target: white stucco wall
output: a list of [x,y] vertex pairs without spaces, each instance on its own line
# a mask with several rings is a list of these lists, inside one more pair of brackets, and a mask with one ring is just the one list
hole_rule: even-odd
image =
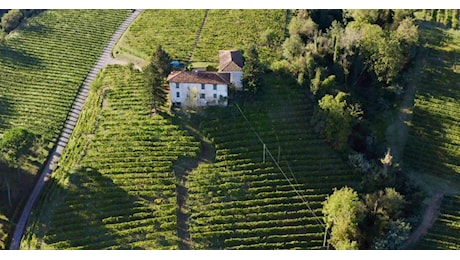
[[[225,102],[220,105],[227,105],[228,91],[228,86],[225,84],[216,84],[216,89],[214,89],[214,84],[204,84],[204,89],[202,89],[202,84],[196,83],[179,83],[178,88],[176,83],[170,82],[170,97],[172,103],[178,103],[185,104],[187,97],[189,94],[190,90],[196,89],[198,94],[197,99],[197,103],[202,106],[211,105],[218,105],[220,97],[225,98]],[[204,98],[202,98],[202,94],[204,94]],[[177,93],[180,93],[178,98]]]
[[234,71],[230,73],[230,82],[234,84],[237,90],[242,90],[242,71]]

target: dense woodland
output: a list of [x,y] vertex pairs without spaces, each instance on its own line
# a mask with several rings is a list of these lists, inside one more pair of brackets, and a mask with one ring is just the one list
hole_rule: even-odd
[[[228,108],[191,109],[176,111],[168,104],[166,76],[171,72],[170,62],[176,57],[188,62],[214,62],[214,57],[204,51],[213,38],[211,18],[218,16],[218,12],[206,14],[209,27],[200,28],[201,38],[188,54],[187,47],[158,43],[156,38],[137,48],[134,39],[142,34],[138,23],[132,26],[132,35],[121,41],[125,45],[117,47],[117,55],[138,56],[135,60],[144,59],[148,51],[150,55],[142,73],[133,70],[132,64],[124,68],[110,67],[95,83],[85,115],[90,123],[80,122],[76,129],[83,141],[72,139],[75,144],[67,150],[57,176],[40,200],[37,212],[47,212],[45,201],[58,201],[52,210],[57,215],[50,217],[37,213],[33,223],[54,223],[48,231],[32,223],[27,237],[30,248],[39,247],[36,236],[53,248],[100,249],[149,248],[178,249],[175,239],[175,222],[179,223],[180,217],[173,214],[176,201],[172,172],[187,171],[190,177],[186,186],[189,191],[189,205],[184,211],[190,218],[190,231],[196,249],[252,249],[257,248],[340,249],[401,249],[418,224],[426,191],[408,177],[402,156],[395,158],[386,135],[387,128],[396,116],[408,87],[412,82],[416,63],[426,56],[427,39],[419,29],[423,20],[447,30],[457,31],[459,10],[335,10],[289,10],[266,15],[276,20],[285,15],[284,30],[277,24],[253,34],[254,42],[239,42],[245,61],[242,93],[232,93],[233,100]],[[40,148],[50,137],[26,127],[1,127],[0,131],[1,171],[16,172],[15,183],[21,178],[21,167],[33,158],[39,157]],[[101,234],[92,238],[76,224],[58,219],[75,213],[72,208],[81,208],[94,202],[105,208],[103,200],[94,200],[89,194],[100,196],[102,190],[121,196],[126,209],[125,216],[105,216],[106,212],[85,211],[88,220]],[[1,24],[0,41],[29,18],[40,14],[44,10],[0,10]],[[299,189],[310,191],[314,206],[301,217],[293,216],[304,206],[276,169],[289,169]],[[9,214],[0,214],[0,226],[10,227],[8,219],[20,203],[11,201],[11,180],[3,173],[1,203],[8,203]],[[278,160],[268,165],[260,162],[260,148],[253,133],[242,133],[245,128],[260,131],[259,139],[267,140],[269,148],[278,149]],[[214,161],[189,169],[184,160],[197,160],[200,140],[202,150],[205,139],[212,143],[215,155]],[[134,142],[132,147],[127,147],[115,129],[125,115],[133,125],[141,127],[134,131],[124,127],[119,130]],[[109,229],[124,230],[140,224],[131,242],[119,235],[106,235]],[[260,214],[266,217],[289,227],[277,229],[264,221]],[[305,231],[296,226],[305,226],[311,236],[301,237],[305,245],[294,239]],[[268,208],[266,213],[260,212],[262,201],[269,201],[273,208]],[[161,136],[169,131],[181,141],[175,142]],[[242,110],[249,114],[246,120],[255,126],[247,127],[241,117]],[[322,157],[314,159],[308,146],[320,151]],[[244,217],[233,209],[248,204]],[[322,245],[323,223],[326,231],[327,246]],[[450,215],[456,197],[449,198]],[[160,171],[155,160],[152,156],[160,157]],[[130,179],[121,175],[125,172],[134,176]],[[310,186],[316,175],[318,184]],[[149,174],[150,168],[155,174],[155,179]],[[6,241],[0,230],[0,241]],[[294,174],[291,168],[300,170]],[[84,177],[91,173],[96,177]],[[145,183],[158,188],[154,190]]]

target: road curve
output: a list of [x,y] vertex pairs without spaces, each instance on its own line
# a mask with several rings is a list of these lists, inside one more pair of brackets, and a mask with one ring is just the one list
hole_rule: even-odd
[[10,250],[19,250],[22,237],[31,211],[38,196],[49,178],[65,147],[75,126],[83,105],[89,93],[89,84],[93,81],[100,70],[110,63],[111,59],[111,52],[115,44],[127,28],[142,11],[143,10],[135,10],[119,27],[115,32],[96,64],[88,74],[75,99],[72,108],[68,114],[67,119],[55,146],[54,147],[46,163],[45,167],[41,173],[37,182],[27,201],[16,226],[10,245]]

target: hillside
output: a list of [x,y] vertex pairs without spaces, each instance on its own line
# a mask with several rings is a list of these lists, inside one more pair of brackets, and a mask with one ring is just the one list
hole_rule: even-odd
[[444,178],[452,178],[460,180],[460,120],[460,105],[458,101],[460,97],[460,66],[458,62],[460,55],[460,35],[459,31],[446,30],[427,22],[420,26],[426,50],[426,65],[420,73],[421,80],[417,88],[413,117],[409,133],[408,143],[404,155],[405,162],[418,172],[427,173]]
[[[357,175],[353,175],[339,155],[323,140],[319,138],[308,123],[313,113],[311,106],[304,107],[307,99],[306,92],[284,78],[267,74],[264,78],[263,92],[255,100],[237,101],[231,107],[207,111],[204,117],[195,119],[201,131],[212,141],[216,148],[216,162],[201,165],[190,173],[188,182],[189,198],[187,202],[190,215],[190,233],[193,249],[323,249],[324,225],[321,211],[323,199],[336,187],[357,185]],[[264,155],[262,139],[268,150]],[[238,107],[242,109],[244,115],[240,113]]]
[[171,171],[173,163],[181,157],[193,157],[198,149],[198,144],[192,138],[172,124],[168,119],[158,115],[150,117],[146,91],[142,86],[142,74],[127,67],[111,66],[105,69],[93,84],[91,91],[75,130],[56,171],[52,182],[44,192],[33,213],[35,217],[22,243],[22,248],[37,249],[177,249],[175,177]]
[[460,231],[460,196],[456,195],[457,196],[447,196],[442,200],[440,212],[436,220],[423,238],[415,247],[415,249],[432,250],[460,250],[460,239],[458,235]]
[[[48,10],[24,22],[17,29],[10,32],[0,44],[0,137],[12,128],[23,127],[34,135],[34,144],[30,151],[21,164],[20,174],[12,174],[17,171],[1,164],[0,190],[0,216],[4,215],[11,220],[16,209],[28,193],[31,186],[34,182],[37,171],[41,168],[63,125],[76,94],[87,74],[106,45],[112,34],[118,26],[130,13],[126,10]],[[8,205],[6,181],[11,188],[12,207]],[[3,234],[0,230],[0,239],[3,240]],[[9,228],[3,232],[9,232]]]
[[[447,27],[458,27],[458,10],[328,10],[164,10],[143,10],[113,49],[114,63],[128,65],[108,65],[96,76],[68,144],[34,207],[21,243],[21,249],[145,249],[149,250],[204,249],[289,249],[312,250],[343,249],[458,249],[460,173],[460,83],[460,32]],[[8,35],[0,45],[0,177],[0,248],[9,246],[7,234],[14,226],[14,217],[60,132],[76,93],[113,31],[130,12],[126,10],[49,10],[27,20]],[[217,90],[217,84],[182,81],[172,86],[184,101],[181,108],[157,96],[169,89],[165,76],[171,73],[171,60],[180,60],[185,71],[194,66],[214,70],[220,49],[240,49],[244,59],[242,91],[236,91],[229,83],[228,106],[198,107],[192,97],[206,99],[208,86]],[[33,144],[12,163],[8,131],[22,126],[34,136]],[[11,182],[14,206],[7,206]],[[436,21],[427,21],[427,14],[434,16]]]

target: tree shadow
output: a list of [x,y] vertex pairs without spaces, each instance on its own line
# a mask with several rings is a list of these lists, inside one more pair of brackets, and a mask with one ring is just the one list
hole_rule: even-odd
[[40,68],[42,63],[41,59],[32,55],[28,53],[24,50],[17,50],[5,45],[6,44],[0,44],[0,62],[6,65],[10,63],[13,67],[17,67],[19,66],[24,67],[28,69],[35,68]]
[[[171,246],[167,243],[178,243],[169,241],[160,234],[156,235],[155,232],[147,232],[146,228],[139,228],[137,223],[125,223],[140,220],[153,218],[152,227],[148,229],[161,232],[161,222],[159,214],[154,208],[144,209],[148,206],[139,196],[133,196],[98,171],[92,168],[83,168],[70,175],[68,185],[64,187],[58,183],[53,183],[52,192],[57,197],[52,200],[46,198],[49,190],[45,191],[40,201],[42,205],[37,211],[40,218],[34,225],[34,235],[40,235],[45,243],[55,249],[78,249],[89,250],[112,249],[152,249],[152,242],[145,246],[133,243],[140,241],[152,240],[159,246]],[[60,200],[59,196],[63,198],[57,207],[53,208],[52,204]],[[50,207],[54,213],[49,216]]]
[[5,97],[0,94],[0,129],[5,129],[5,126],[3,126],[7,123],[4,120],[4,116],[9,115],[10,113],[11,105],[10,101],[8,101],[6,97]]
[[460,51],[450,48],[443,48],[454,42],[451,36],[447,34],[440,28],[434,24],[429,22],[421,23],[421,32],[422,40],[426,42],[425,48],[426,58],[426,65],[421,72],[421,83],[418,87],[416,97],[419,103],[424,102],[429,102],[428,106],[423,104],[417,105],[417,100],[413,112],[413,117],[412,121],[413,125],[410,130],[408,146],[410,147],[405,153],[405,157],[409,159],[412,168],[437,175],[459,176],[458,170],[460,167],[458,156],[454,151],[458,151],[458,143],[447,136],[454,134],[448,127],[455,126],[456,117],[448,113],[454,109],[446,106],[445,102],[456,102],[460,97],[460,73],[456,72],[453,67],[460,55]]

